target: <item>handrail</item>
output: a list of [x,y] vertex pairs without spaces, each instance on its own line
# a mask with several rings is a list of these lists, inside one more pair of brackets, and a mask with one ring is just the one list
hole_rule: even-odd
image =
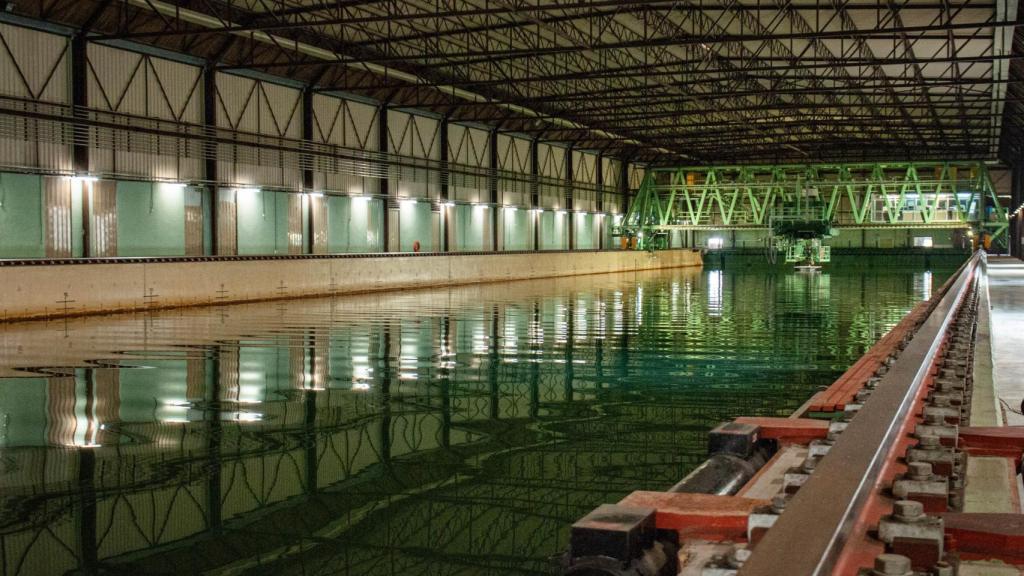
[[961,267],[955,281],[945,293],[887,373],[883,376],[876,389],[817,467],[816,471],[795,495],[775,524],[765,535],[739,572],[740,576],[823,575],[831,573],[866,502],[878,483],[880,473],[893,446],[897,443],[902,423],[909,417],[916,398],[940,349],[945,334],[984,256],[980,251]]

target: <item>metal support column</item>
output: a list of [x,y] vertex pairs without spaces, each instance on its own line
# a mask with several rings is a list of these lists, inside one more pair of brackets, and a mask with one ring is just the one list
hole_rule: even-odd
[[[1024,163],[1019,162],[1011,167],[1011,203],[1009,209],[1011,212],[1016,210],[1024,200],[1024,168]],[[1014,214],[1009,224],[1008,233],[1009,251],[1011,256],[1020,258],[1022,256],[1021,249],[1021,214]]]
[[[302,132],[303,146],[311,146],[314,139],[313,88],[307,84],[302,91]],[[303,203],[307,209],[306,228],[303,232],[307,239],[303,242],[304,252],[310,254],[314,252],[315,233],[317,222],[314,222],[313,197],[308,195]],[[307,152],[300,157],[302,168],[303,192],[310,193],[314,191],[314,176],[313,155]]]
[[530,142],[529,152],[530,156],[530,197],[531,213],[533,217],[533,251],[540,250],[540,237],[541,211],[539,197],[538,167],[539,161],[538,145],[539,143],[538,139],[534,138]]
[[208,190],[210,205],[209,214],[210,218],[211,242],[210,253],[216,255],[218,251],[219,238],[218,233],[219,193],[217,185],[217,147],[212,138],[217,123],[216,116],[216,70],[213,62],[209,62],[202,70],[203,78],[203,96],[202,105],[203,121],[206,138],[203,143],[203,179],[210,184]]
[[439,122],[439,139],[441,168],[439,176],[440,182],[440,205],[439,209],[440,221],[440,245],[441,251],[446,253],[450,251],[449,240],[449,210],[447,205],[450,197],[449,151],[449,118],[446,114]]
[[[74,119],[73,134],[72,166],[75,175],[87,175],[90,169],[89,146],[89,129],[86,123],[88,119],[87,109],[88,103],[88,72],[87,49],[88,44],[84,31],[73,37],[71,44],[71,72],[72,114]],[[83,181],[81,185],[82,201],[82,257],[91,257],[91,233],[90,229],[91,195],[87,189],[89,185]]]
[[[619,195],[619,207],[620,213],[624,220],[630,208],[629,195],[629,156],[622,158],[618,178],[617,187]],[[621,242],[625,242],[625,237],[623,237]],[[624,248],[627,245],[623,244]]]
[[[1024,257],[1024,214],[1017,213],[1014,224],[1014,229],[1015,235],[1013,243],[1015,248],[1015,253],[1016,257],[1020,258]],[[1016,185],[1016,195],[1011,207],[1014,210],[1024,204],[1024,162],[1019,162],[1016,166],[1017,172]]]
[[[391,204],[390,197],[390,164],[385,164],[381,167],[384,172],[380,180],[380,194],[382,198],[382,219],[381,224],[382,252],[389,252],[390,236],[390,208]],[[388,110],[388,102],[382,102],[378,108],[378,150],[384,155],[388,153],[389,149]]]
[[[307,85],[302,92],[302,135],[303,143],[307,145],[311,144],[314,138],[314,120],[313,109],[314,91],[312,87]],[[311,154],[307,153],[301,156],[302,169],[303,189],[306,191],[312,191],[314,187],[314,181],[313,158]]]
[[598,153],[596,160],[596,191],[595,205],[598,221],[598,241],[597,246],[600,251],[605,248],[604,244],[605,228],[607,224],[604,212],[604,172],[603,168],[604,156],[604,151]]
[[88,43],[84,32],[73,37],[71,48],[71,85],[73,112],[73,116],[76,120],[73,131],[73,169],[76,175],[85,175],[89,173],[90,166],[89,149],[89,129],[85,122],[88,120],[88,70],[87,51]]
[[565,200],[566,214],[568,221],[567,225],[568,235],[568,249],[573,251],[576,247],[576,218],[574,202],[573,177],[573,146],[571,145],[566,149],[565,160]]
[[488,201],[491,207],[490,222],[491,220],[491,247],[492,251],[498,251],[498,224],[500,208],[498,200],[498,164],[497,139],[498,131],[495,129],[490,131],[489,136],[489,197]]

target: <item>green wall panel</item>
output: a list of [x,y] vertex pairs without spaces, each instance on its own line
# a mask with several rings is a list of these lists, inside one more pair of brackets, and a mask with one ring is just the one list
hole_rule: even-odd
[[567,216],[575,219],[575,247],[578,249],[597,249],[597,238],[595,230],[595,215],[587,213],[572,214]]
[[117,185],[117,250],[119,256],[181,256],[185,254],[185,190],[183,186],[171,184],[119,181]]
[[272,254],[288,254],[288,193],[248,189],[239,189],[237,197],[237,213],[238,253],[243,255]]
[[433,238],[431,206],[429,202],[418,202],[404,201],[399,203],[399,250],[405,252],[413,252],[413,243],[418,240],[422,251],[433,251]]
[[455,233],[455,242],[454,251],[484,251],[484,222],[489,215],[489,208],[481,205],[476,206],[460,204],[453,208],[453,225]]
[[328,251],[334,253],[363,252],[376,252],[381,250],[381,241],[380,234],[383,209],[381,200],[364,197],[328,196],[327,201]]
[[508,209],[503,210],[504,242],[504,250],[527,250],[532,249],[532,237],[529,224],[530,214],[529,210],[518,209],[514,210]]
[[46,252],[43,218],[43,204],[42,183],[41,176],[9,173],[0,173],[0,258],[37,258],[44,257]]
[[563,212],[545,211],[540,214],[540,250],[561,250],[567,248],[567,221],[568,215]]

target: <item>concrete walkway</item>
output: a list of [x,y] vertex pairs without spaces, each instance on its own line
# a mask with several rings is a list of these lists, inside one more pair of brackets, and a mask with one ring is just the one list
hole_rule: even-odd
[[988,262],[989,297],[991,308],[991,327],[992,369],[996,397],[1006,425],[1024,425],[1024,416],[1019,414],[1024,394],[1024,261],[1005,257],[989,257]]

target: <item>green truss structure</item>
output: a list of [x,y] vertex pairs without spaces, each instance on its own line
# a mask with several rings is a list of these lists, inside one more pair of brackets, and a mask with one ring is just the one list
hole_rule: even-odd
[[637,239],[637,248],[644,249],[660,247],[670,230],[701,230],[772,229],[778,222],[788,220],[819,221],[834,229],[891,228],[951,228],[970,229],[990,234],[994,244],[1005,244],[1008,224],[1007,211],[999,201],[986,164],[979,162],[933,162],[929,163],[872,163],[748,166],[709,166],[649,169],[627,212],[613,233]]

